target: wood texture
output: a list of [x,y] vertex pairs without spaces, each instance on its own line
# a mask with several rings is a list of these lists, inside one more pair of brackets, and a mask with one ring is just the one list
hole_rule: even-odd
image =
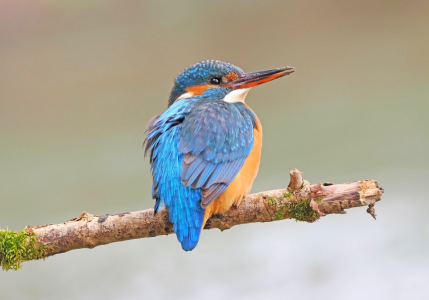
[[[248,195],[243,199],[238,207],[234,207],[223,215],[215,215],[207,221],[205,229],[217,228],[223,231],[237,225],[258,222],[269,222],[282,219],[294,218],[304,221],[313,222],[322,216],[330,214],[345,213],[345,209],[362,206],[369,206],[368,212],[375,217],[374,206],[375,202],[381,200],[383,190],[375,180],[366,180],[334,185],[329,183],[311,185],[308,181],[302,179],[302,173],[295,169],[291,171],[291,183],[289,188],[269,191]],[[140,211],[98,216],[84,212],[78,217],[61,224],[51,224],[39,226],[28,226],[27,231],[35,233],[40,244],[44,244],[48,246],[47,256],[82,248],[92,248],[97,246],[126,240],[167,235],[173,233],[173,226],[168,220],[168,210],[162,209],[155,216],[153,208]]]

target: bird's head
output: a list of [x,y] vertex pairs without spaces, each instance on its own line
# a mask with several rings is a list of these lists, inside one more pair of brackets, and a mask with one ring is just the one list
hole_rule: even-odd
[[264,71],[249,73],[245,73],[239,68],[231,64],[213,60],[209,60],[198,63],[186,69],[176,77],[174,86],[171,92],[169,100],[169,106],[175,102],[182,99],[198,96],[215,100],[223,100],[229,102],[244,102],[245,97],[250,89],[255,86],[281,77],[290,74],[296,70],[292,67],[286,67]]

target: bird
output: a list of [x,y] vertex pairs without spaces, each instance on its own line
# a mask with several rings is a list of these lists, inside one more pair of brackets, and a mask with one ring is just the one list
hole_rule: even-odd
[[183,250],[189,251],[195,248],[199,240],[201,232],[209,218],[214,214],[224,214],[232,207],[238,205],[244,196],[248,194],[256,177],[260,163],[262,143],[262,126],[257,116],[245,102],[245,98],[251,88],[292,73],[296,69],[290,66],[257,72],[247,73],[232,64],[215,60],[206,60],[188,67],[176,77],[168,101],[168,107],[163,113],[152,117],[146,129],[146,136],[143,144],[145,155],[149,152],[150,168],[153,179],[152,196],[155,200],[154,213],[164,206],[168,208],[168,216]]

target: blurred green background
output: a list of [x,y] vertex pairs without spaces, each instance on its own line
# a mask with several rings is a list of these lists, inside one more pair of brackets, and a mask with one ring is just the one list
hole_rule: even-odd
[[331,181],[337,183],[369,178],[379,180],[385,191],[382,201],[375,206],[379,218],[375,221],[361,208],[349,210],[347,215],[328,216],[313,224],[286,221],[235,227],[222,233],[217,230],[204,231],[198,247],[190,253],[183,252],[174,235],[118,243],[54,256],[45,261],[27,262],[20,271],[0,272],[0,299],[141,299],[156,298],[215,299],[219,298],[252,299],[282,297],[308,299],[426,299],[429,276],[429,200],[427,194],[429,133],[429,1],[169,1],[40,1],[2,0],[0,6],[0,227],[18,230],[30,225],[62,222],[77,216],[83,211],[100,214],[139,210],[154,206],[150,198],[151,176],[141,146],[148,120],[165,109],[175,75],[191,64],[208,58],[230,62],[249,72],[290,65],[298,69],[293,75],[253,89],[246,101],[259,116],[264,128],[263,156],[260,171],[253,188],[253,192],[286,187],[290,168],[299,168],[312,183]]

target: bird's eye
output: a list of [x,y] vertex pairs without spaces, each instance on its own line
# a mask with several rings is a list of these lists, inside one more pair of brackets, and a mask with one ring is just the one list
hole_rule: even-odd
[[219,77],[215,77],[213,78],[212,78],[210,82],[211,82],[211,84],[219,85],[221,82],[221,78]]

